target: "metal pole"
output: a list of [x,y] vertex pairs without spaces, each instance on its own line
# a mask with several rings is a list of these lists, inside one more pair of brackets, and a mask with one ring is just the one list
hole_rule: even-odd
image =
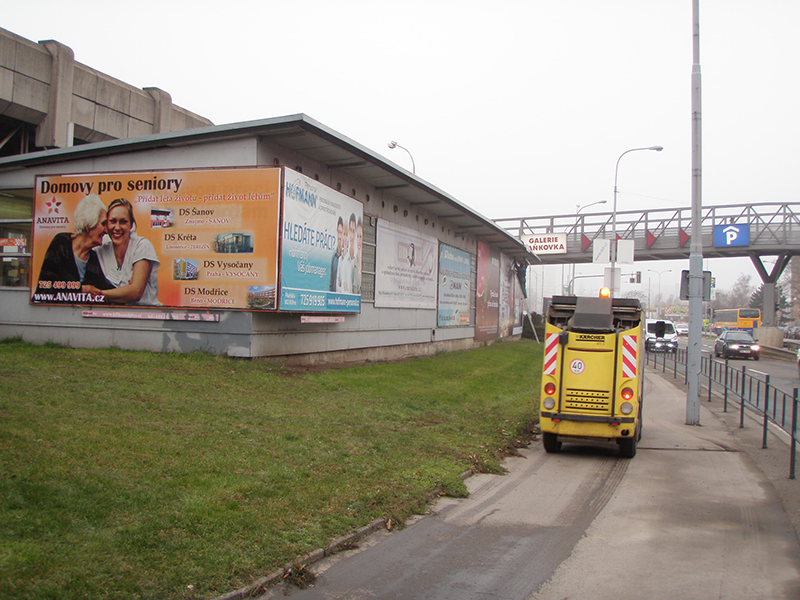
[[728,388],[728,359],[725,359],[725,363],[724,368],[725,368],[724,381],[724,389],[723,396],[724,404],[723,402],[724,408],[723,412],[727,412]]
[[740,422],[739,427],[744,429],[744,419],[745,397],[746,390],[745,381],[746,367],[744,366],[742,367],[741,392],[740,415]]
[[764,415],[763,424],[762,445],[762,449],[767,449],[768,435],[768,420],[769,398],[769,389],[770,375],[766,373],[765,390],[765,398]]
[[684,353],[685,358],[684,365],[684,385],[687,385],[688,381],[688,348]]
[[680,350],[681,349],[677,348],[674,354],[673,355],[673,379],[675,380],[677,377],[678,354]]
[[700,425],[699,400],[699,365],[702,348],[702,331],[703,271],[702,267],[703,249],[701,234],[702,160],[701,127],[701,87],[699,31],[699,0],[693,0],[693,59],[691,83],[692,91],[692,212],[689,272],[689,335],[687,359],[688,383],[686,409],[686,425]]
[[659,152],[664,148],[660,146],[653,146],[649,147],[635,148],[624,151],[618,158],[615,167],[615,174],[613,200],[612,221],[611,259],[611,283],[610,287],[612,292],[612,296],[616,294],[616,273],[617,245],[616,222],[618,189],[617,185],[618,181],[618,169],[621,158],[628,153],[636,151],[651,150]]
[[790,474],[789,479],[795,479],[796,453],[796,434],[798,410],[798,388],[794,388],[793,393],[792,427],[791,434]]
[[395,147],[400,148],[406,152],[409,156],[411,160],[412,166],[412,174],[415,174],[415,162],[413,157],[409,150],[403,146],[397,143],[397,142],[393,140],[388,143],[388,147],[393,150]]
[[712,384],[714,368],[715,363],[712,357],[710,355],[708,361],[709,359],[708,390],[708,402],[712,402]]

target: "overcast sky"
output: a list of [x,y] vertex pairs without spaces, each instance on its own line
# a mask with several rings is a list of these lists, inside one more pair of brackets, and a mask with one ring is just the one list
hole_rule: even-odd
[[[72,47],[77,61],[138,87],[158,87],[170,93],[176,104],[221,124],[303,113],[410,170],[409,155],[386,144],[393,139],[412,152],[417,175],[490,219],[574,213],[576,208],[604,199],[608,204],[584,211],[611,209],[616,159],[629,148],[663,145],[664,152],[633,152],[620,161],[618,211],[691,206],[691,124],[692,0],[494,0],[371,0],[141,1],[134,4],[99,1],[28,0],[4,6],[0,26],[33,41],[53,39]],[[800,54],[800,2],[796,0],[700,0],[703,142],[703,205],[800,201],[798,79]],[[688,268],[688,261],[667,263],[643,262],[633,268],[643,272],[643,285],[622,288],[656,292],[659,270],[663,295],[676,293],[679,271]],[[761,283],[749,259],[707,260],[721,289],[729,289],[741,273],[751,274],[754,286]],[[560,267],[536,275],[539,296],[560,292]],[[599,280],[586,278],[577,291],[592,294]],[[603,271],[586,264],[576,268],[580,276]]]

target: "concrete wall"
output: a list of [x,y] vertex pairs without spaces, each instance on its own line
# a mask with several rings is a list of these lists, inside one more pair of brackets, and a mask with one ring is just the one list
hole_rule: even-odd
[[[390,318],[391,326],[374,320],[375,309],[367,303],[361,315],[348,315],[343,324],[301,324],[299,315],[280,313],[274,314],[228,311],[217,311],[219,322],[167,321],[91,318],[81,316],[85,308],[78,307],[30,305],[28,288],[0,288],[0,299],[3,309],[0,319],[0,339],[16,337],[35,344],[54,343],[76,348],[114,347],[155,352],[206,352],[244,358],[272,356],[286,358],[288,364],[309,366],[337,362],[357,362],[391,360],[430,355],[440,352],[467,349],[483,344],[474,341],[474,328],[437,328],[433,326],[409,326],[395,321],[435,318],[435,311],[414,311],[403,309],[383,309],[387,312],[404,313],[405,319]],[[373,322],[369,329],[358,329],[358,323]],[[189,312],[179,309],[170,309],[173,313]]]
[[71,49],[57,41],[32,42],[0,28],[0,116],[36,125],[36,146],[42,148],[66,147],[72,145],[73,141],[93,142],[181,130],[211,125],[209,120],[173,104],[168,93],[157,88],[139,89],[77,62]]
[[[222,311],[202,311],[218,315],[219,320],[212,322],[87,318],[81,308],[33,306],[29,304],[29,289],[0,288],[0,338],[19,336],[34,343],[54,342],[75,347],[107,347],[168,352],[205,351],[239,357],[288,356],[296,364],[315,364],[331,361],[355,361],[397,359],[474,346],[475,327],[437,328],[437,310],[374,307],[372,302],[362,299],[361,314],[346,315],[343,323],[303,324],[299,314]],[[270,165],[278,163],[302,169],[304,173],[363,202],[365,215],[388,220],[439,238],[444,243],[477,255],[477,240],[469,236],[455,236],[455,227],[393,196],[389,190],[378,190],[347,174],[327,167],[271,141],[250,136],[182,146],[135,151],[14,170],[0,174],[0,189],[33,189],[35,175],[75,173]],[[180,313],[182,309],[163,309],[169,312]]]

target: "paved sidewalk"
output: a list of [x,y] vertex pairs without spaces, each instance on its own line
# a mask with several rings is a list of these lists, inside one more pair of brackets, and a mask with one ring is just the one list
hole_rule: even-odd
[[685,426],[685,390],[671,378],[649,373],[645,404],[645,435],[622,485],[551,579],[531,596],[531,600],[646,598],[650,600],[676,598],[688,600],[759,598],[777,600],[800,599],[800,541],[786,509],[799,498],[800,483],[788,480],[788,447],[773,434],[769,439],[770,450],[761,450],[762,423],[747,418],[744,429],[739,429],[739,411],[722,412],[722,401],[701,401],[699,427]]
[[645,391],[644,437],[634,460],[619,460],[615,446],[603,448],[565,444],[561,454],[547,455],[537,442],[506,462],[507,476],[480,475],[468,479],[469,499],[442,499],[425,518],[394,534],[381,531],[365,539],[359,548],[309,565],[319,577],[315,588],[305,590],[273,588],[262,597],[277,599],[287,593],[299,600],[346,600],[374,598],[401,600],[537,600],[646,598],[650,600],[740,600],[797,600],[800,596],[800,542],[797,531],[800,514],[800,481],[788,481],[789,453],[786,443],[771,433],[768,450],[761,450],[761,423],[749,418],[740,430],[736,409],[723,414],[721,400],[701,401],[701,426],[685,426],[685,390],[670,377],[648,372]]
[[[718,394],[712,394],[712,402],[707,402],[707,390],[703,389],[701,404],[701,409],[708,412],[716,419],[725,426],[737,449],[747,454],[753,461],[759,470],[772,484],[791,521],[793,527],[800,540],[800,460],[798,460],[795,480],[789,480],[790,466],[790,437],[770,423],[767,448],[762,450],[763,421],[750,410],[746,410],[744,428],[739,427],[740,416],[738,403],[729,398],[728,412],[723,412],[723,400]],[[673,385],[685,399],[686,389],[680,376],[677,380],[669,373],[650,372]],[[706,419],[701,419],[701,427],[705,424]],[[797,453],[800,454],[800,444]]]

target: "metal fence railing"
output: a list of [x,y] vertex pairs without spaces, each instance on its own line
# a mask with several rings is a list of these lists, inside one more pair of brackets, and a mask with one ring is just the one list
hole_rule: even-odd
[[[700,392],[710,402],[714,393],[722,398],[724,412],[728,412],[730,403],[739,410],[739,428],[745,428],[745,410],[756,412],[762,423],[762,448],[766,449],[770,422],[790,436],[790,466],[789,479],[795,479],[798,413],[800,403],[797,386],[790,391],[782,390],[771,384],[769,374],[742,365],[741,370],[731,367],[727,359],[722,360],[709,356],[701,356]],[[683,378],[684,384],[688,383],[687,379],[687,350],[679,348],[675,354],[648,352],[646,360],[648,367],[663,374],[671,373],[674,379]]]

